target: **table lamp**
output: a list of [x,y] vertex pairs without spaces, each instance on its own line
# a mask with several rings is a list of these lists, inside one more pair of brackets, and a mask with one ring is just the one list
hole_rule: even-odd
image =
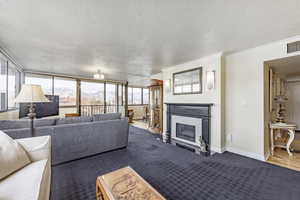
[[30,120],[30,126],[32,137],[33,135],[33,121],[36,116],[34,105],[34,103],[50,102],[45,96],[40,85],[25,84],[21,86],[23,87],[22,88],[15,100],[16,103],[30,103],[28,116]]

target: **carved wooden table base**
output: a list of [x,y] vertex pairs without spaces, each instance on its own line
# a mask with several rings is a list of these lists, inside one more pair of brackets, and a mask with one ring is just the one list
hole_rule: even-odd
[[[295,133],[296,125],[292,124],[285,124],[275,123],[271,123],[270,126],[271,132],[270,130],[271,136],[271,153],[273,156],[274,152],[274,148],[277,147],[285,148],[290,156],[292,156],[292,153],[290,151],[290,146],[294,139],[295,135]],[[279,145],[275,144],[274,139],[274,130],[276,129],[283,130],[287,130],[289,135],[289,137],[288,141],[286,145]]]

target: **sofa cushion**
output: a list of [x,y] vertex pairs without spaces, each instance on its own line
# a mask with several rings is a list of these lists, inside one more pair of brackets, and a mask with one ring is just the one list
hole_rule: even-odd
[[38,119],[34,120],[34,127],[39,127],[48,126],[52,126],[56,124],[56,119],[54,118],[52,119]]
[[0,120],[0,130],[18,129],[23,128],[29,128],[30,126],[30,121],[28,120]]
[[82,117],[73,117],[61,118],[56,120],[56,125],[69,124],[83,123],[86,122],[92,122],[93,118],[92,120],[92,117],[84,116]]
[[[50,187],[43,183],[47,180],[47,176],[50,176],[50,172],[47,168],[47,159],[43,160],[37,161],[30,164],[13,174],[9,176],[0,182],[0,199],[19,200],[42,200],[41,195],[46,188],[44,187]],[[43,200],[46,198],[43,196]]]
[[25,151],[19,143],[4,133],[4,132],[0,131],[0,167],[1,165],[0,172],[0,179],[2,179],[7,176],[19,169],[30,163],[30,160],[28,156]]
[[107,120],[111,120],[120,119],[121,117],[121,113],[108,113],[104,114],[98,114],[93,116],[93,121],[98,121]]

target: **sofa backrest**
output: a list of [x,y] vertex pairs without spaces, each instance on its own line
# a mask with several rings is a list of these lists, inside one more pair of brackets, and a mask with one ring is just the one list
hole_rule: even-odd
[[93,118],[88,116],[83,116],[79,117],[73,117],[61,118],[56,120],[56,125],[70,124],[74,124],[88,122],[92,122],[93,120]]
[[[22,119],[20,120],[0,120],[0,130],[21,129],[28,128],[30,128],[30,120],[28,119]],[[55,121],[56,119],[52,118],[54,119],[35,119],[34,122],[34,127],[51,126],[55,125],[56,121]]]
[[[53,118],[35,119],[34,122],[34,127],[41,127],[58,125],[69,124],[85,123],[88,122],[97,121],[110,120],[121,119],[121,113],[107,113],[105,114],[98,114],[91,117],[89,116],[74,117],[62,118]],[[28,119],[21,119],[19,120],[0,120],[0,130],[23,129],[26,128],[30,128],[30,120]]]
[[104,114],[99,114],[93,115],[93,121],[97,121],[110,120],[121,119],[121,113],[108,113]]
[[28,120],[1,120],[0,123],[0,130],[18,129],[27,128],[31,127],[30,126],[30,121]]

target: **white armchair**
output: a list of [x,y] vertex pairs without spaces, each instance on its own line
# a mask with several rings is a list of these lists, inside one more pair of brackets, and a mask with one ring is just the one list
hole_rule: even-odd
[[17,141],[25,150],[28,154],[31,161],[31,163],[27,165],[23,168],[12,174],[4,179],[0,181],[0,199],[11,200],[49,200],[50,191],[51,175],[51,140],[50,136],[43,136],[41,137],[35,137],[31,138],[19,139]]

